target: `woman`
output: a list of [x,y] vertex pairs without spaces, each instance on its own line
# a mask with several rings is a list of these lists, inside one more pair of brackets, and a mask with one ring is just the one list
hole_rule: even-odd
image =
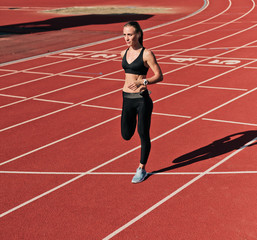
[[[143,47],[143,32],[140,26],[137,22],[129,22],[124,25],[123,32],[128,49],[121,52],[122,62],[122,66],[125,71],[125,83],[123,89],[123,104],[121,122],[121,129],[122,137],[126,140],[130,140],[134,134],[137,122],[137,115],[138,117],[138,132],[141,142],[141,154],[140,163],[132,180],[132,183],[138,183],[143,181],[147,175],[145,168],[150,151],[151,146],[150,135],[149,133],[150,129],[151,116],[153,107],[153,104],[146,86],[149,84],[153,84],[163,80],[162,72],[153,53],[149,50]],[[153,72],[153,76],[149,78],[145,78],[150,67]]]

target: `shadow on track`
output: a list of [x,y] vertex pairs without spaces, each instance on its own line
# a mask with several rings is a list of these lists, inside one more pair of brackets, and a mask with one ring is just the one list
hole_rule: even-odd
[[[149,173],[149,177],[150,176],[154,174],[164,172],[182,167],[201,161],[210,159],[233,151],[240,148],[252,140],[257,137],[257,130],[254,130],[250,131],[242,132],[227,136],[221,139],[215,141],[208,145],[186,154],[179,157],[173,160],[173,164],[170,166]],[[257,144],[257,142],[255,142],[251,144],[246,146],[246,147],[250,147]]]
[[147,20],[155,15],[143,14],[129,14],[123,13],[125,14],[95,14],[87,15],[71,16],[54,18],[42,21],[40,21],[25,23],[9,25],[4,26],[0,26],[0,34],[26,34],[42,32],[52,31],[75,27],[90,25],[117,23],[132,21]]

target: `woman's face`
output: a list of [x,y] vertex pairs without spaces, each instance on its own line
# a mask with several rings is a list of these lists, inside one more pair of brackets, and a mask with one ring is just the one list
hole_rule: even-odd
[[139,34],[137,33],[136,32],[134,27],[130,26],[125,26],[123,30],[123,33],[126,44],[130,47],[130,46],[134,46],[138,45]]

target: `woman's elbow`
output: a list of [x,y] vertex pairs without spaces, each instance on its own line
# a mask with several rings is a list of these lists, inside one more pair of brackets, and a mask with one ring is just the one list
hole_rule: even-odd
[[161,73],[159,77],[159,82],[163,81],[163,74]]

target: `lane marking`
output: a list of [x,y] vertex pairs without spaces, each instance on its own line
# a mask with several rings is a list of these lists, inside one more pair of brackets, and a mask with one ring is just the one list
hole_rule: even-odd
[[[46,172],[26,171],[11,171],[5,170],[7,171],[0,171],[0,174],[17,174],[22,175],[20,174],[28,175],[26,174],[33,175],[80,175],[86,173],[84,172]],[[209,172],[205,174],[207,175],[226,175],[249,174],[257,174],[257,171],[222,171],[218,172]],[[148,173],[148,175],[198,175],[204,173],[202,172],[162,172],[158,173]],[[116,175],[114,176],[121,175],[133,175],[136,173],[134,172],[92,172],[87,174],[88,175]]]
[[252,67],[248,66],[249,67],[244,67],[248,69],[252,69],[256,70],[257,69],[257,65],[256,67]]
[[95,108],[106,109],[111,110],[115,110],[120,112],[123,110],[121,108],[117,108],[111,107],[102,106],[87,104],[83,104],[80,106],[90,107]]
[[154,112],[151,114],[155,115],[159,115],[172,117],[187,118],[193,118],[190,116],[181,115],[171,114],[162,113],[156,112]]
[[72,105],[75,103],[60,101],[54,100],[44,99],[36,98],[31,99],[33,100],[47,102],[56,103],[68,105]]
[[72,53],[64,52],[66,53],[62,53],[59,55],[70,56],[80,56],[84,54],[80,53]]
[[[40,175],[80,175],[86,173],[84,172],[45,172],[27,171],[0,171],[0,174],[21,174]],[[134,172],[92,172],[88,174],[86,175],[133,175],[136,173]],[[150,175],[198,175],[202,173],[200,172],[172,172],[170,173],[157,173],[151,174],[153,173],[147,173]],[[256,172],[257,174],[257,171]]]
[[202,63],[204,64],[196,64],[196,66],[199,66],[208,67],[206,68],[211,67],[226,68],[235,68],[235,66],[221,65],[216,65],[206,64]]
[[5,94],[1,94],[0,92],[0,96],[12,98],[15,98],[26,99],[26,97],[13,95]]
[[38,74],[47,75],[51,75],[52,77],[52,73],[40,72],[36,72],[28,70],[29,71],[25,70],[22,70],[24,71],[20,71],[20,73],[24,73],[33,74]]
[[208,86],[197,86],[200,88],[205,88],[216,89],[225,90],[240,91],[248,91],[248,89],[244,89],[234,88],[222,87]]
[[257,128],[257,124],[250,123],[240,122],[234,121],[224,120],[216,119],[206,118],[202,118],[202,120],[209,121],[220,122],[225,123],[236,124],[250,126],[256,126]]
[[214,175],[223,175],[226,174],[224,175],[232,174],[230,175],[234,174],[236,175],[239,174],[256,174],[257,172],[257,171],[233,171],[229,172],[225,171],[223,172],[210,172],[207,174]]

